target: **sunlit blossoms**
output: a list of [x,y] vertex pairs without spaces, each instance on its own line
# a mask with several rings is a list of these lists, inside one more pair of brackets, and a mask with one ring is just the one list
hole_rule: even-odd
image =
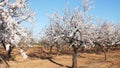
[[13,0],[15,1],[11,0],[0,0],[0,41],[1,43],[4,42],[5,46],[8,44],[11,46],[14,46],[19,47],[18,43],[19,45],[19,43],[22,39],[26,40],[28,39],[27,37],[27,33],[24,29],[24,28],[20,26],[21,23],[25,21],[30,22],[32,22],[32,19],[33,15],[32,15],[30,10],[26,3],[26,0]]

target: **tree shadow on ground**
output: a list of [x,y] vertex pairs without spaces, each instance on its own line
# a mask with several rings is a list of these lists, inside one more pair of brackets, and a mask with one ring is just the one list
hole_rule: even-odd
[[44,60],[45,59],[59,66],[68,68],[72,68],[73,67],[63,65],[63,64],[58,63],[55,61],[51,59],[53,58],[51,54],[48,53],[50,52],[45,52],[45,51],[41,49],[35,48],[34,50],[30,51],[28,52],[30,53],[27,53],[28,56],[33,59],[36,58]]
[[72,68],[72,67],[65,65],[59,63],[53,60],[52,61],[52,57],[47,57],[49,58],[43,58],[46,59],[55,64],[62,67]]
[[59,66],[68,68],[72,68],[72,67],[61,64],[51,59],[54,58],[52,56],[47,54],[45,56],[45,53],[37,55],[39,54],[37,53],[38,54],[34,53],[31,53],[27,55],[32,58],[38,58],[44,60],[46,59],[51,62]]

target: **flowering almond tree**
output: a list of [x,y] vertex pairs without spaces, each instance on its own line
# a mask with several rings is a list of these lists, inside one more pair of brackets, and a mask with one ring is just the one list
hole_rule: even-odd
[[58,56],[60,52],[60,48],[61,44],[63,44],[64,43],[62,39],[60,38],[55,38],[58,37],[60,34],[61,36],[61,34],[63,30],[63,26],[60,24],[61,18],[60,19],[57,13],[52,14],[49,18],[50,22],[49,28],[48,26],[44,32],[45,32],[45,37],[47,38],[46,41],[50,47],[50,54],[52,51],[52,47],[55,46],[57,47],[57,54]]
[[112,38],[113,44],[111,45],[116,46],[120,46],[120,23],[116,25],[115,28],[114,38]]
[[[32,22],[31,18],[32,19],[33,19],[33,15],[32,15],[30,10],[27,4],[26,5],[27,1],[25,0],[0,0],[0,43],[3,43],[1,44],[5,47],[3,48],[8,52],[8,56],[10,59],[11,55],[11,52],[13,47],[19,47],[19,43],[22,39],[26,40],[25,39],[27,40],[28,39],[27,37],[27,33],[24,29],[24,28],[20,26],[21,23],[25,21],[30,22]],[[24,58],[27,58],[27,56],[21,48],[20,47],[20,52]]]
[[114,38],[114,34],[115,30],[113,25],[109,23],[107,23],[109,22],[105,20],[101,25],[97,26],[92,34],[93,34],[93,42],[94,46],[97,50],[97,53],[100,49],[101,50],[103,51],[105,56],[105,61],[106,59],[106,50],[107,46],[114,44],[113,43],[112,38]]

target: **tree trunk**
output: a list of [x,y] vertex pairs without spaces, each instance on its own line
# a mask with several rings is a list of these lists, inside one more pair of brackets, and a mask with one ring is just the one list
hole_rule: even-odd
[[12,51],[14,48],[14,46],[10,46],[9,50],[7,51],[8,59],[12,58],[12,54],[11,56]]
[[60,45],[57,45],[57,57],[60,53],[61,49],[60,50]]
[[102,48],[102,51],[104,52],[105,62],[107,59],[106,52],[104,48]]
[[1,42],[5,50],[6,50],[5,42],[2,40]]
[[50,54],[52,54],[52,50],[53,46],[50,46]]
[[103,51],[105,59],[105,62],[107,60],[106,51],[104,46],[100,45],[99,45],[101,50]]
[[[9,50],[7,52],[8,60],[12,57],[11,54],[12,51],[14,47],[9,46]],[[4,41],[2,41],[2,44],[5,50],[6,50],[6,46]]]
[[10,45],[8,52],[7,50],[7,54],[8,58],[9,58],[13,57],[11,55],[12,49]]
[[74,45],[73,47],[73,51],[74,51],[72,59],[72,68],[77,68],[77,56],[78,50]]

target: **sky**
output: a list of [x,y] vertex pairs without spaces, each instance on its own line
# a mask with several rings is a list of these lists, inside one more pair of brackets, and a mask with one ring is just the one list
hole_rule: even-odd
[[[50,24],[49,20],[47,15],[49,15],[57,11],[57,12],[62,14],[62,13],[65,9],[68,4],[70,8],[72,11],[75,7],[80,6],[81,2],[82,1],[76,0],[28,0],[30,3],[30,7],[33,11],[34,9],[35,15],[35,23],[36,24],[32,25],[33,31],[34,36],[38,38],[39,36],[38,34],[43,32],[44,31],[44,27]],[[112,22],[115,23],[120,22],[120,0],[94,0],[94,8],[88,11],[88,15],[89,14],[97,18],[103,19],[107,19],[107,20]]]

